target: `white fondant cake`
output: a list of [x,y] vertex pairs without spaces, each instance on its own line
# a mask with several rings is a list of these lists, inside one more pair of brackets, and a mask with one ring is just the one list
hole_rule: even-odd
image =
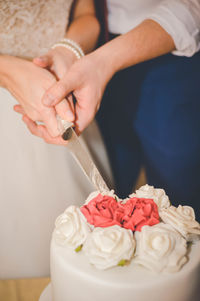
[[169,201],[163,190],[157,190],[152,187],[147,186],[141,188],[141,192],[137,192],[128,199],[122,201],[113,193],[94,193],[87,199],[85,205],[80,209],[71,205],[57,220],[51,244],[51,278],[53,301],[120,301],[124,300],[129,301],[198,301],[200,294],[200,244],[198,240],[200,235],[200,225],[195,219],[193,208],[186,206],[180,206],[176,208],[170,205]]
[[177,273],[167,275],[161,274],[155,274],[136,264],[132,261],[129,266],[121,267],[116,267],[106,270],[99,270],[89,264],[83,253],[76,253],[57,245],[53,239],[51,247],[51,281],[52,285],[53,301],[102,301],[145,301],[149,300],[154,301],[199,301],[200,291],[198,293],[200,272],[200,243],[193,245],[189,254],[188,263]]

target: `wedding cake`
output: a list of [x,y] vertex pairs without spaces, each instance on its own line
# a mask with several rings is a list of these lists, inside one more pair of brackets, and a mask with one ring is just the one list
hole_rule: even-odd
[[183,206],[173,207],[163,189],[156,189],[152,186],[145,185],[124,200],[118,198],[113,191],[105,192],[94,192],[89,196],[84,205],[80,208],[73,206],[68,207],[64,213],[57,218],[51,244],[51,282],[53,301],[123,301],[144,301],[148,300],[161,301],[198,301],[198,289],[200,285],[200,225],[195,219],[194,210],[189,206]]

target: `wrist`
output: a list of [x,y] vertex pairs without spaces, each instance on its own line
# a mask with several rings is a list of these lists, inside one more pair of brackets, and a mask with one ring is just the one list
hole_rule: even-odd
[[69,59],[71,63],[72,62],[73,63],[78,60],[78,59],[74,53],[70,50],[62,46],[58,46],[53,49],[51,51],[60,55],[64,57]]
[[92,57],[92,59],[94,66],[97,66],[97,68],[102,74],[107,82],[112,78],[116,71],[115,69],[115,65],[113,59],[111,58],[110,57],[109,53],[102,48],[104,47],[101,47],[99,48],[90,54],[88,55]]
[[106,63],[109,67],[113,75],[125,67],[124,64],[126,61],[127,54],[127,50],[126,50],[128,45],[123,41],[124,39],[124,35],[120,35],[109,42],[102,47],[102,53],[105,58],[106,62]]
[[79,45],[79,44],[72,40],[68,38],[63,38],[62,40],[55,44],[50,48],[54,49],[60,47],[61,49],[61,47],[65,48],[73,53],[77,58],[78,59],[79,59],[84,56],[84,53],[82,49]]

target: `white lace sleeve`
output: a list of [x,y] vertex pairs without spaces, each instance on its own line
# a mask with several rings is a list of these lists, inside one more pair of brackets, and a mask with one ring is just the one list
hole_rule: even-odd
[[0,2],[0,53],[30,58],[44,53],[47,49],[64,36],[69,17],[70,8],[73,0],[5,0]]

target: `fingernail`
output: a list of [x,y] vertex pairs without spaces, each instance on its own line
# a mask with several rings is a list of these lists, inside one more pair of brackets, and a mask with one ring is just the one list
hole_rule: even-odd
[[44,103],[46,106],[51,106],[53,104],[54,100],[55,100],[53,95],[49,94],[48,94],[45,96]]
[[66,116],[66,120],[70,122],[74,121],[74,114],[69,110],[68,110],[65,115]]
[[42,57],[38,57],[34,58],[34,61],[43,62],[44,61]]
[[47,57],[45,56],[40,56],[42,57],[37,57],[36,59],[42,62],[46,62],[47,61]]

